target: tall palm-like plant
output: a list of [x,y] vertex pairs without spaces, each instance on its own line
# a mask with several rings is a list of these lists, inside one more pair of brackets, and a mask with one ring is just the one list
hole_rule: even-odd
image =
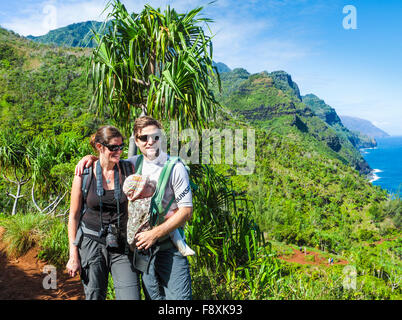
[[[24,196],[22,193],[22,186],[26,184],[30,180],[29,173],[29,167],[26,155],[26,142],[23,137],[11,129],[6,129],[0,133],[0,169],[3,178],[11,184],[15,184],[17,188],[15,195],[7,191],[7,196],[14,198],[14,202],[11,215],[17,214],[18,200]],[[10,179],[10,175],[14,177]],[[28,171],[28,177],[26,176]]]
[[[255,209],[252,203],[245,197],[235,192],[232,185],[228,184],[226,178],[207,165],[194,165],[189,175],[199,188],[194,193],[194,216],[188,227],[188,240],[191,246],[197,253],[195,257],[199,266],[207,267],[216,272],[223,272],[230,267],[234,269],[247,263],[257,257],[257,250],[265,245],[263,233],[255,223],[253,217],[253,211],[255,217]],[[215,256],[215,262],[210,257]]]
[[[179,129],[189,126],[199,129],[204,127],[208,120],[215,115],[215,111],[218,104],[213,95],[210,85],[215,75],[220,89],[220,81],[218,72],[212,61],[212,45],[211,38],[205,34],[200,24],[212,22],[209,18],[197,18],[203,7],[196,8],[185,14],[180,14],[168,6],[164,12],[146,5],[141,13],[128,13],[124,5],[119,0],[108,3],[106,9],[113,7],[107,18],[111,20],[111,24],[103,35],[93,30],[97,46],[93,52],[88,73],[92,80],[94,95],[93,103],[99,112],[108,111],[118,126],[128,135],[132,132],[133,119],[141,113],[149,115],[161,120],[166,119],[178,121]],[[130,146],[129,157],[134,150]]]

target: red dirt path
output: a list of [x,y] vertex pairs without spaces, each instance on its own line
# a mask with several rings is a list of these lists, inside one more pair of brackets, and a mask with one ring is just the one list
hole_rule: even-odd
[[[327,259],[320,256],[320,254],[316,252],[312,251],[306,251],[306,255],[304,252],[305,251],[301,252],[299,251],[301,250],[293,249],[293,255],[290,257],[284,256],[280,256],[279,258],[285,261],[295,263],[313,265],[323,265],[330,266]],[[340,260],[342,261],[334,262],[333,265],[338,264],[344,265],[348,264],[348,261],[344,260]],[[310,256],[314,256],[314,260],[313,261],[305,258],[312,257]]]
[[43,273],[44,267],[47,263],[38,259],[38,249],[34,248],[30,250],[23,256],[16,259],[8,258],[5,251],[6,246],[1,240],[4,229],[0,227],[0,300],[77,300],[84,299],[83,289],[78,276],[70,278],[65,270],[57,270],[57,289],[44,289],[42,283],[47,274]]

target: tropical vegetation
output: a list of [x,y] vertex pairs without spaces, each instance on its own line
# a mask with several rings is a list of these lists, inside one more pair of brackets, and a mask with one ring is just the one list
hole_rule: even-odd
[[[112,34],[123,39],[119,43],[109,34],[95,36],[96,48],[64,47],[34,42],[0,27],[0,223],[6,230],[3,238],[11,255],[21,255],[33,246],[40,246],[40,257],[63,269],[69,255],[66,225],[69,206],[69,194],[75,165],[82,156],[91,153],[87,138],[102,124],[120,124],[123,129],[145,104],[148,113],[161,120],[167,129],[172,119],[179,121],[184,129],[188,124],[198,128],[255,130],[256,160],[254,174],[238,176],[235,169],[242,164],[191,164],[190,177],[198,188],[194,191],[194,218],[186,229],[186,238],[197,254],[190,259],[194,299],[400,299],[402,201],[397,197],[392,197],[384,190],[369,183],[365,175],[370,169],[356,148],[360,140],[337,121],[336,113],[314,96],[301,96],[297,86],[285,71],[250,74],[244,69],[231,70],[223,65],[212,63],[211,40],[201,32],[199,23],[210,22],[195,18],[202,10],[197,8],[182,16],[170,7],[163,11],[146,6],[141,14],[128,14],[119,2],[112,2],[115,7]],[[151,27],[159,29],[157,51],[168,47],[170,51],[158,57],[160,64],[150,73],[153,50],[146,55],[137,58],[131,49],[141,45]],[[301,247],[324,258],[334,257],[335,265],[319,264],[311,254],[301,263],[291,262],[292,254]],[[344,286],[345,266],[344,262],[356,271],[356,286],[350,290]],[[190,19],[198,27],[177,28],[175,33],[169,29],[177,23],[184,27]],[[119,59],[111,48],[116,45],[127,54]],[[139,90],[132,92],[127,90],[129,74],[137,76],[129,83]],[[132,35],[134,40],[126,41],[138,24],[144,28]],[[114,298],[111,285],[108,298]],[[175,41],[168,40],[175,34]],[[110,57],[113,64],[107,65]]]
[[[140,14],[129,14],[120,0],[108,3],[112,10],[108,16],[110,24],[106,32],[93,32],[97,45],[91,56],[91,69],[90,76],[92,80],[93,100],[98,112],[109,113],[116,124],[128,135],[132,132],[133,121],[140,112],[161,119],[177,120],[180,130],[189,126],[199,129],[204,127],[209,119],[214,116],[217,103],[209,86],[213,75],[217,75],[217,83],[220,84],[219,74],[215,73],[216,68],[212,62],[212,43],[210,37],[206,36],[200,23],[211,23],[211,19],[198,17],[201,7],[190,11],[186,14],[179,14],[168,6],[164,12],[147,5]],[[130,141],[133,148],[135,142]]]

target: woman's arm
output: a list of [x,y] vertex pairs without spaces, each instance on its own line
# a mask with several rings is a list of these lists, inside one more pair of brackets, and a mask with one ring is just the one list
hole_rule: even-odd
[[78,248],[73,242],[75,241],[77,230],[80,219],[80,213],[82,202],[82,193],[81,189],[82,181],[82,176],[74,176],[71,194],[70,209],[69,219],[68,224],[69,252],[69,260],[67,264],[67,269],[70,275],[70,276],[74,277],[81,269],[79,257]]

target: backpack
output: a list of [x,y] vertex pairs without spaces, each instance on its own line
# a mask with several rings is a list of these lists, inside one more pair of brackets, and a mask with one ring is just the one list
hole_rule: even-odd
[[[154,195],[152,196],[150,208],[149,223],[150,226],[153,227],[160,224],[164,221],[164,217],[168,212],[170,207],[175,199],[173,195],[172,199],[169,202],[166,208],[163,208],[162,203],[168,182],[172,171],[174,166],[181,159],[178,157],[173,157],[169,156],[160,174]],[[136,162],[135,167],[135,173],[142,174],[143,155],[139,155]]]
[[[167,208],[163,208],[162,203],[167,185],[173,168],[177,162],[181,161],[180,157],[174,156],[169,156],[163,168],[159,177],[155,193],[152,198],[151,203],[150,211],[149,224],[151,228],[162,223],[172,204],[175,199],[174,195],[166,207]],[[143,155],[139,155],[136,162],[135,167],[135,173],[142,174]],[[190,188],[194,191],[198,190],[198,186],[189,179]],[[184,236],[184,232],[183,228],[179,227],[178,230],[183,238]],[[168,238],[168,234],[167,236],[161,238],[159,242],[162,242]],[[185,165],[188,175],[190,172],[190,168]]]
[[[175,199],[174,194],[165,209],[163,208],[162,203],[168,182],[169,182],[170,175],[175,164],[179,161],[181,161],[179,157],[169,156],[160,174],[157,184],[155,192],[150,201],[149,208],[149,212],[146,213],[148,220],[146,224],[142,224],[140,228],[144,227],[147,228],[151,228],[162,223],[167,212]],[[151,261],[158,251],[167,249],[173,246],[173,242],[169,241],[170,237],[169,234],[162,237],[150,248],[147,250],[140,250],[135,247],[134,242],[135,230],[129,230],[129,227],[135,229],[139,226],[130,226],[128,222],[127,227],[127,239],[131,248],[133,249],[133,263],[134,267],[144,273],[148,273]],[[143,158],[143,154],[138,156],[135,166],[135,173],[142,174]],[[182,228],[177,228],[183,237],[184,236],[184,232]],[[190,180],[190,185],[196,187]],[[185,168],[189,171],[188,167]]]

